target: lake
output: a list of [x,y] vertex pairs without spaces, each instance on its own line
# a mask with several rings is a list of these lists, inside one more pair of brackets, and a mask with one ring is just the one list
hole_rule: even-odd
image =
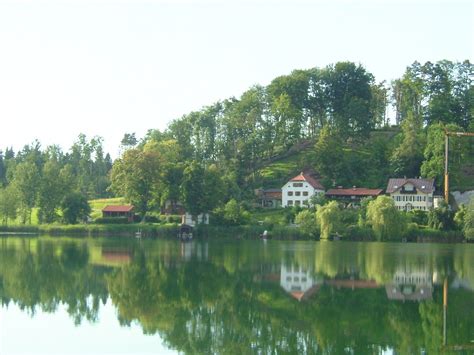
[[0,238],[0,354],[305,354],[437,354],[443,350],[460,350],[462,354],[474,354],[474,244],[441,244],[251,241],[214,240],[185,243],[167,240],[123,239],[13,238]]

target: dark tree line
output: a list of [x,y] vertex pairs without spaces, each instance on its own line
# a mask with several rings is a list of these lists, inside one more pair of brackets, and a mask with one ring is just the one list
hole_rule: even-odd
[[[88,139],[82,134],[67,153],[55,145],[42,149],[37,141],[16,153],[9,149],[0,155],[0,201],[11,201],[12,190],[17,193],[22,221],[29,221],[32,207],[39,207],[41,219],[49,223],[57,218],[55,211],[61,198],[74,190],[89,198],[107,196],[110,190],[134,203],[144,216],[150,210],[163,208],[167,201],[173,205],[180,201],[193,213],[206,212],[232,199],[239,201],[251,198],[254,187],[279,187],[290,176],[280,176],[272,180],[265,177],[261,169],[278,160],[305,149],[307,153],[298,158],[296,170],[309,169],[318,172],[327,189],[334,185],[384,187],[388,178],[396,176],[422,176],[436,178],[437,185],[442,187],[443,129],[474,131],[474,91],[472,83],[474,67],[469,61],[455,63],[446,60],[434,63],[412,63],[402,77],[390,83],[378,82],[363,66],[349,62],[342,62],[322,68],[300,70],[275,78],[268,86],[253,86],[237,98],[231,97],[185,115],[171,122],[165,130],[150,130],[141,140],[132,133],[125,133],[121,146],[121,154],[112,167],[110,156],[104,153],[101,138]],[[473,165],[474,143],[453,139],[450,162],[453,168],[452,181],[454,185],[463,185],[461,167]],[[391,127],[387,112],[390,106],[394,106],[397,126]],[[2,219],[14,212],[0,209]]]
[[[59,210],[70,211],[72,199],[75,205],[82,199],[104,197],[108,196],[109,179],[108,174],[112,167],[112,160],[109,154],[104,154],[102,138],[96,137],[89,140],[85,135],[81,134],[68,152],[64,152],[59,146],[49,146],[43,149],[38,141],[26,146],[21,150],[15,153],[11,148],[7,148],[4,154],[0,150],[0,205],[0,214],[4,223],[19,217],[22,223],[31,223],[32,208],[38,207],[38,218],[41,223],[51,223],[60,220]],[[75,218],[68,217],[67,222],[74,222]]]
[[[407,68],[404,75],[390,84],[375,82],[374,76],[360,65],[344,62],[322,68],[294,71],[288,75],[277,77],[267,86],[254,86],[242,94],[240,98],[229,98],[172,121],[165,131],[150,130],[140,143],[133,135],[126,135],[123,140],[129,148],[131,137],[134,149],[141,149],[151,142],[159,144],[166,142],[176,144],[176,161],[183,171],[190,162],[206,166],[215,165],[223,178],[233,186],[223,200],[246,198],[253,189],[266,183],[259,174],[262,167],[300,147],[311,145],[316,147],[298,164],[298,168],[315,170],[320,174],[327,187],[337,184],[382,187],[390,176],[424,176],[436,178],[440,186],[442,177],[439,164],[444,143],[438,139],[446,127],[451,130],[474,130],[473,118],[474,96],[472,81],[474,67],[470,62],[454,63],[445,60],[435,63],[414,63]],[[471,143],[453,142],[452,160],[455,167],[467,162],[474,151]],[[391,104],[395,108],[397,125],[392,129],[386,112]],[[278,185],[284,181],[272,182]]]

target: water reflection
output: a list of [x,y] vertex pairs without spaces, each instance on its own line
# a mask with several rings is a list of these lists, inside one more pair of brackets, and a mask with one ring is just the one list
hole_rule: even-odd
[[[169,348],[186,353],[249,353],[277,353],[372,354],[390,350],[400,353],[438,353],[444,342],[471,350],[474,337],[474,249],[472,245],[428,245],[355,243],[209,242],[177,243],[173,241],[34,239],[3,238],[0,245],[0,300],[5,307],[12,303],[33,316],[37,309],[52,313],[64,306],[75,324],[79,325],[85,321],[100,323],[99,310],[109,299],[115,308],[119,322],[124,328],[137,323],[146,335],[158,334]],[[443,284],[449,292],[449,306],[445,322],[448,336],[443,340]]]

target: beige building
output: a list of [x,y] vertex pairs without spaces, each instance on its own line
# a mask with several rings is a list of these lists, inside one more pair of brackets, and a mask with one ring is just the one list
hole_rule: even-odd
[[427,211],[434,207],[433,203],[435,187],[434,184],[434,179],[428,179],[414,178],[410,179],[404,178],[393,178],[389,180],[386,192],[394,201],[396,207],[400,210],[410,211],[411,210],[420,210]]

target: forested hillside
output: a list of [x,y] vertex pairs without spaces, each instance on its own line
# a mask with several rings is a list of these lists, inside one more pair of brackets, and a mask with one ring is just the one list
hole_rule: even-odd
[[[38,207],[43,220],[49,222],[59,218],[56,212],[64,195],[72,191],[78,191],[89,198],[102,197],[112,194],[122,196],[135,205],[141,214],[162,207],[166,201],[181,202],[192,212],[210,211],[233,198],[239,201],[252,199],[254,187],[280,187],[282,182],[301,170],[307,170],[319,175],[327,188],[334,185],[376,187],[385,188],[388,177],[421,176],[435,178],[437,186],[443,186],[444,131],[474,131],[474,91],[472,83],[474,67],[469,61],[455,63],[445,60],[434,63],[414,63],[407,68],[403,76],[389,83],[378,81],[365,67],[349,62],[341,62],[322,68],[300,70],[275,78],[268,86],[252,86],[238,98],[234,97],[211,104],[172,121],[164,131],[150,129],[145,137],[139,138],[133,133],[124,134],[121,156],[112,164],[110,157],[103,152],[101,138],[89,140],[82,135],[67,153],[55,146],[42,149],[38,142],[16,153],[9,149],[0,155],[0,181],[3,186],[0,195],[0,201],[10,201],[15,196],[26,222],[32,207]],[[452,188],[474,189],[474,139],[453,137],[451,141],[450,164]],[[390,122],[389,108],[393,108],[395,115]]]

